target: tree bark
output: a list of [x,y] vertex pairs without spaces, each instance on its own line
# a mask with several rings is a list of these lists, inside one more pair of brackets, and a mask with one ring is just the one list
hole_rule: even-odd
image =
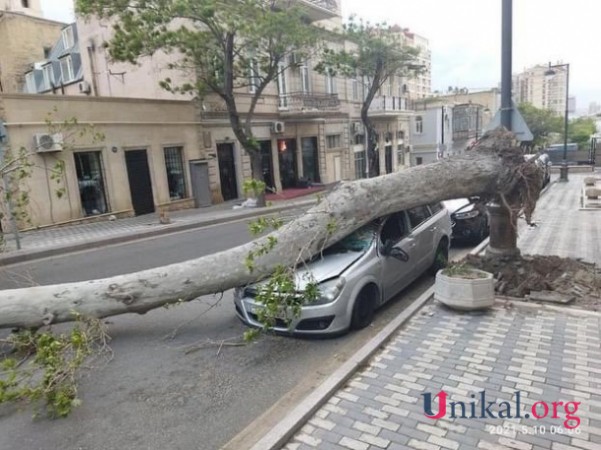
[[[461,156],[379,177],[341,183],[305,214],[274,232],[247,244],[193,260],[134,273],[97,280],[0,291],[0,327],[34,327],[73,320],[75,313],[99,318],[132,312],[143,313],[178,300],[189,301],[203,295],[220,292],[265,278],[279,265],[294,265],[299,257],[308,258],[322,250],[324,246],[339,240],[361,226],[377,218],[393,212],[446,199],[465,197],[472,195],[511,195],[520,186],[519,168],[523,161],[520,150],[513,145],[513,134],[499,130],[484,136],[474,150]],[[244,261],[249,253],[268,242],[268,235],[277,238],[276,246],[265,255],[255,258],[255,269],[250,273]],[[332,233],[331,226],[333,222],[336,226]]]

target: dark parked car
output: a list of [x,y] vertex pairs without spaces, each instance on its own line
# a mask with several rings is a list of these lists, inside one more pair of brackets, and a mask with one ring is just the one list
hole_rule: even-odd
[[489,230],[488,215],[486,211],[484,202],[478,197],[471,197],[449,200],[443,202],[445,207],[449,211],[453,228],[452,229],[452,239],[469,241],[480,242],[488,236]]

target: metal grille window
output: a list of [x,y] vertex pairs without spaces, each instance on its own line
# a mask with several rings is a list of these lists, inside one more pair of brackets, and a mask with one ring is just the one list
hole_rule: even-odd
[[104,173],[101,156],[101,152],[77,152],[72,155],[74,155],[76,171],[78,182],[81,204],[84,216],[103,214],[107,213],[109,209],[105,190]]
[[165,162],[168,184],[170,200],[177,200],[186,198],[186,190],[184,172],[183,157],[182,155],[183,151],[182,147],[164,147]]

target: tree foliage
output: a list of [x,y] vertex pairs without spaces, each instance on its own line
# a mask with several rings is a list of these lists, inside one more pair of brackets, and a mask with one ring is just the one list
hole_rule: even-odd
[[378,175],[377,159],[377,136],[375,127],[368,114],[372,102],[384,84],[395,77],[412,77],[426,69],[418,64],[419,49],[403,44],[400,26],[390,26],[384,23],[370,24],[354,17],[350,17],[338,39],[350,43],[346,47],[340,50],[329,48],[325,49],[322,61],[318,66],[319,71],[333,75],[339,73],[346,77],[355,79],[363,85],[365,92],[361,112],[361,118],[368,135],[368,147],[370,176]]
[[569,142],[573,142],[578,144],[580,148],[586,148],[589,144],[591,136],[596,133],[596,122],[593,118],[587,117],[574,118],[569,124],[568,131]]
[[[293,64],[291,54],[308,59],[319,47],[321,33],[318,28],[310,24],[305,14],[292,1],[256,0],[76,0],[78,13],[111,19],[114,29],[114,35],[108,46],[111,57],[118,61],[137,63],[145,56],[161,52],[172,55],[174,61],[169,68],[180,69],[189,74],[189,81],[179,85],[169,78],[161,83],[162,87],[172,92],[191,93],[201,99],[210,94],[216,94],[224,102],[234,134],[251,158],[253,178],[263,181],[260,148],[253,135],[252,122],[258,101],[270,84],[275,82],[280,74]],[[241,111],[240,99],[248,105]]]
[[563,133],[563,119],[555,114],[552,110],[538,108],[528,103],[523,103],[518,106],[519,110],[533,135],[533,145],[536,147],[545,147],[548,143],[549,135],[552,133]]

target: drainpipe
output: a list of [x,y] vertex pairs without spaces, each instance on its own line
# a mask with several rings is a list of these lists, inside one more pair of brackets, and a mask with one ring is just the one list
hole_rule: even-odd
[[95,51],[95,46],[94,42],[91,38],[87,47],[88,57],[89,57],[91,74],[92,87],[93,95],[98,97],[98,91],[96,75],[96,70],[94,57]]

